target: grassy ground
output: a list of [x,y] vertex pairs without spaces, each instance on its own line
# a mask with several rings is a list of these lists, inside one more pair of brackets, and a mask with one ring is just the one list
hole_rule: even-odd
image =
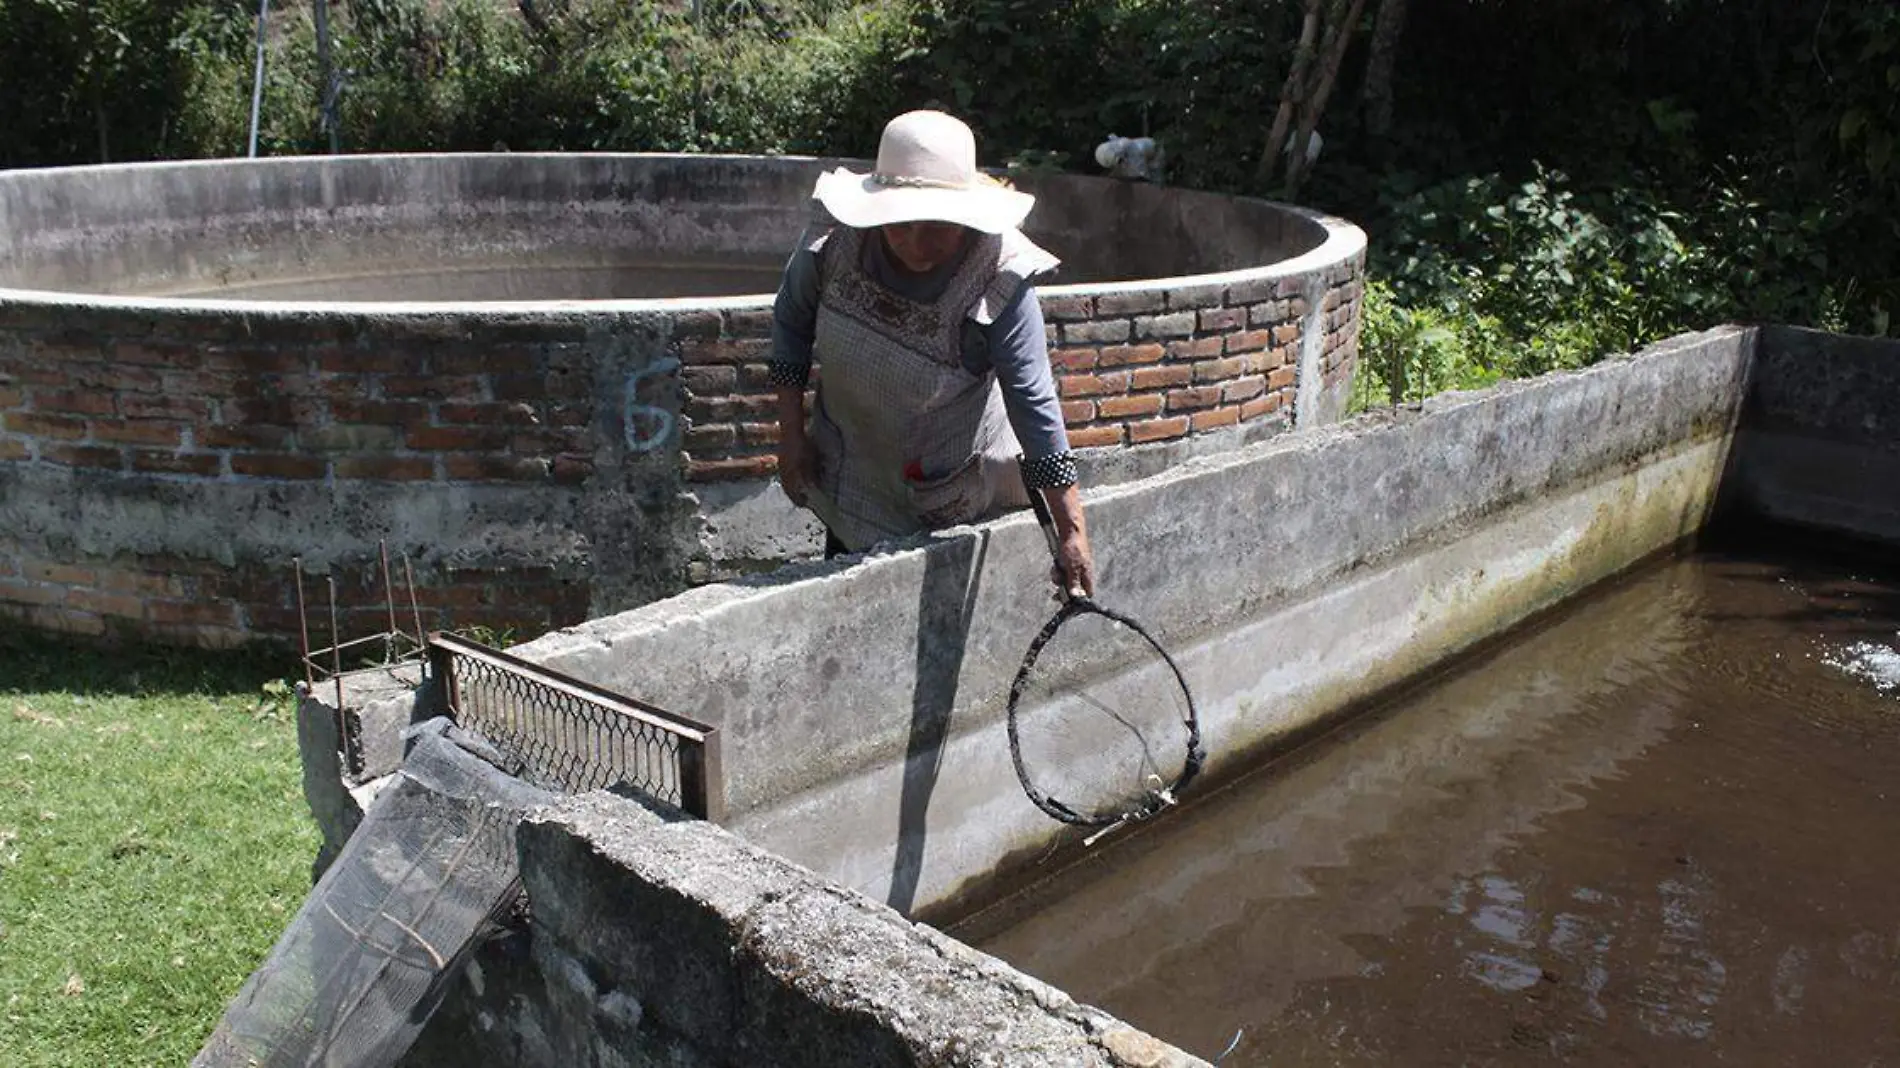
[[262,958],[306,893],[318,835],[303,803],[291,700],[279,682],[295,657],[219,657],[140,648],[105,650],[0,629],[0,1064],[10,1067],[184,1064],[200,1045],[243,980]]

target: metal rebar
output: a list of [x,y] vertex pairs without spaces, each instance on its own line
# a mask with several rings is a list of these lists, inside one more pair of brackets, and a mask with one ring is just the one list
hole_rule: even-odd
[[342,716],[343,702],[341,676],[342,672],[340,656],[341,642],[337,619],[336,596],[336,585],[334,575],[326,574],[329,602],[330,627],[332,639],[333,678],[335,685],[336,707],[337,715]]
[[314,674],[308,635],[308,627],[302,573],[302,556],[293,556],[293,562],[297,608],[300,627],[300,657],[306,679],[307,688],[314,689]]
[[410,557],[405,551],[402,556],[405,573],[405,580],[414,622],[417,648],[422,649],[426,644],[426,636],[424,632],[416,595],[416,589]]
[[379,552],[381,572],[385,594],[388,622],[388,640],[386,644],[386,659],[393,659],[394,649],[393,639],[400,633],[397,621],[393,583],[389,562],[386,539],[379,539]]

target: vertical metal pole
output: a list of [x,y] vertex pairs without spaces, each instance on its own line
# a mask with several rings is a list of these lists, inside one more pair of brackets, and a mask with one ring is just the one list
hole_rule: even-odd
[[264,79],[266,48],[266,31],[269,0],[260,0],[258,16],[253,93],[250,121],[248,157],[257,157],[259,126]]
[[385,589],[388,620],[388,631],[392,639],[399,631],[396,615],[395,596],[387,549],[386,539],[379,539],[379,554],[382,580]]
[[319,81],[320,127],[327,132],[329,153],[338,154],[340,150],[340,138],[335,107],[338,94],[336,77],[332,60],[331,37],[329,25],[329,0],[313,0]]
[[416,595],[416,589],[410,557],[404,552],[403,559],[406,582],[406,586],[415,627],[416,640],[418,649],[423,648],[426,643]]
[[341,641],[337,620],[336,599],[336,583],[333,575],[326,575],[329,600],[330,627],[332,640],[333,677],[335,684],[336,708],[338,715],[342,715],[343,705],[340,653]]

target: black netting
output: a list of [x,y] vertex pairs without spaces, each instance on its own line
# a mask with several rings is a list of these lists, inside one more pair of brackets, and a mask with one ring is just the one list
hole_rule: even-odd
[[482,928],[516,899],[519,883],[514,833],[525,812],[555,798],[504,773],[478,753],[495,754],[441,719],[418,726],[402,769],[380,796],[258,971],[250,977],[193,1064],[205,1068],[347,1066],[363,1068],[391,1065],[408,1049]]
[[1012,755],[1026,793],[1045,813],[1073,824],[1099,826],[1153,814],[1174,801],[1174,794],[1197,772],[1201,759],[1197,721],[1191,695],[1171,659],[1133,621],[1085,601],[1074,601],[1054,618],[1034,642],[1010,694],[1009,727]]

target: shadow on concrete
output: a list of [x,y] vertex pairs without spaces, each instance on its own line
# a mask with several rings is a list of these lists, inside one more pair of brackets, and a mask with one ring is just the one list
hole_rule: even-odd
[[914,906],[925,850],[928,807],[940,769],[989,541],[986,532],[938,543],[927,552],[918,613],[915,686],[912,703],[912,721],[901,794],[898,833],[888,905],[908,915]]

